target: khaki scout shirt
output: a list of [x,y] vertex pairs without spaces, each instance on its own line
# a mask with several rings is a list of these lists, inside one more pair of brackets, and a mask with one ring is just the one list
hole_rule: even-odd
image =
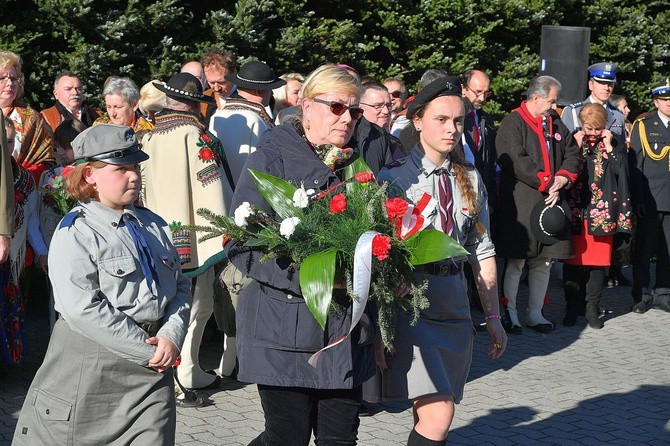
[[[418,203],[425,192],[439,201],[438,189],[439,175],[435,174],[435,170],[439,168],[445,168],[448,173],[453,193],[453,213],[455,228],[453,236],[470,254],[468,259],[471,263],[479,261],[495,255],[495,248],[490,237],[490,225],[486,191],[480,175],[471,164],[467,166],[470,181],[475,191],[477,204],[477,210],[469,209],[463,199],[463,194],[455,179],[455,175],[449,158],[440,166],[434,165],[416,145],[410,154],[405,158],[384,168],[379,175],[380,184],[388,181],[390,194],[396,196],[402,196],[412,203]],[[439,212],[437,208],[429,217],[434,228],[440,228]],[[478,221],[486,231],[480,232],[475,226]]]
[[[161,320],[165,323],[156,335],[169,338],[180,349],[188,327],[190,307],[190,281],[182,275],[177,253],[172,243],[168,226],[160,217],[146,209],[127,205],[123,214],[94,200],[77,206],[62,220],[51,241],[49,257],[49,277],[54,290],[55,308],[73,330],[97,342],[124,359],[146,366],[154,354],[155,347],[144,342],[150,336],[136,324]],[[144,234],[155,263],[158,275],[157,296],[152,293],[143,274],[135,245],[124,223],[125,213],[135,217]]]

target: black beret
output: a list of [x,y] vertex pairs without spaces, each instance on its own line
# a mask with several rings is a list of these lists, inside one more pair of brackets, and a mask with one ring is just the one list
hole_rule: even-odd
[[410,120],[419,109],[437,97],[446,96],[462,96],[462,91],[461,84],[458,78],[454,76],[447,76],[435,80],[419,91],[412,102],[408,105],[407,114],[407,118]]

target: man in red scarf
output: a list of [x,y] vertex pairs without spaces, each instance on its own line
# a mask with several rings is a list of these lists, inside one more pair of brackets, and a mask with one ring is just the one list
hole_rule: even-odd
[[553,260],[568,258],[573,254],[569,237],[551,237],[549,242],[544,236],[541,242],[532,229],[531,211],[539,201],[548,206],[560,205],[566,189],[572,185],[577,177],[580,153],[571,133],[554,113],[553,108],[562,86],[555,78],[548,76],[538,76],[531,81],[526,94],[526,99],[501,122],[496,139],[498,162],[501,170],[498,207],[493,224],[494,228],[493,235],[497,254],[506,260],[503,283],[504,299],[509,315],[507,327],[511,333],[521,333],[521,328],[516,309],[516,296],[524,265],[528,263],[529,300],[526,318],[528,327],[547,334],[553,330],[554,324],[544,318],[542,313]]

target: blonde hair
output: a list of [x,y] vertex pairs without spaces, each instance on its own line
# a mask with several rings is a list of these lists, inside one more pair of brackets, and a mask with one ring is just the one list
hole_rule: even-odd
[[339,92],[360,97],[360,82],[346,70],[333,64],[327,64],[319,67],[311,73],[305,81],[300,92],[300,97],[306,99],[312,99],[318,95]]
[[582,124],[582,126],[587,125],[594,127],[596,129],[604,129],[607,124],[607,112],[602,105],[593,103],[589,103],[582,107],[579,113],[579,118]]
[[17,54],[13,52],[9,51],[0,51],[0,69],[4,69],[12,66],[15,70],[19,79],[19,84],[15,100],[21,98],[24,92],[24,76],[22,72],[22,62],[21,57]]
[[65,180],[66,184],[66,192],[70,197],[79,201],[87,201],[96,198],[97,194],[95,186],[87,183],[84,177],[84,172],[85,168],[90,166],[93,169],[98,169],[103,168],[108,164],[101,161],[93,161],[76,165],[72,171],[68,175]]
[[155,87],[154,82],[160,82],[157,80],[153,80],[143,85],[139,92],[140,97],[138,102],[140,111],[145,115],[157,112],[165,108],[166,102],[166,94]]

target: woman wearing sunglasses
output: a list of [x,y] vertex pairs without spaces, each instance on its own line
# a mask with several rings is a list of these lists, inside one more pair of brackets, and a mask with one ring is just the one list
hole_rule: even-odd
[[[493,360],[502,356],[508,339],[500,321],[494,247],[489,234],[489,217],[486,192],[481,177],[473,167],[465,163],[463,152],[459,148],[465,114],[461,85],[457,77],[447,76],[435,80],[421,89],[409,106],[407,115],[418,135],[419,140],[408,157],[388,166],[380,172],[379,180],[390,184],[389,189],[392,195],[401,196],[413,203],[419,203],[425,194],[433,196],[437,207],[428,217],[435,228],[451,236],[469,252],[467,260],[472,266],[490,337],[488,354]],[[415,271],[419,283],[428,280],[427,295],[429,307],[422,311],[416,325],[410,326],[411,313],[400,313],[396,325],[395,351],[386,357],[387,366],[384,374],[383,397],[389,400],[412,400],[415,425],[408,438],[407,446],[431,446],[444,445],[454,416],[455,404],[460,402],[471,364],[474,338],[468,298],[462,267],[467,257],[463,256],[420,266]]]
[[[376,331],[373,318],[366,314],[347,340],[322,353],[317,367],[310,366],[307,359],[330,341],[348,332],[351,319],[351,302],[345,297],[339,301],[346,311],[329,314],[324,332],[311,315],[301,294],[298,270],[292,267],[290,258],[261,259],[266,253],[261,249],[246,247],[232,240],[224,247],[232,263],[253,280],[240,294],[236,315],[237,325],[238,380],[257,384],[265,417],[265,430],[250,445],[272,445],[299,446],[308,445],[312,434],[320,445],[356,445],[362,384],[375,373],[375,365],[372,341]],[[363,112],[359,107],[360,83],[345,70],[334,65],[324,65],[315,70],[306,80],[302,88],[300,119],[293,124],[283,124],[267,132],[262,136],[255,152],[248,157],[232,200],[231,209],[235,210],[245,201],[271,215],[273,211],[258,191],[247,169],[265,172],[307,189],[324,190],[342,180],[342,168],[351,161],[355,151],[347,145]]]

